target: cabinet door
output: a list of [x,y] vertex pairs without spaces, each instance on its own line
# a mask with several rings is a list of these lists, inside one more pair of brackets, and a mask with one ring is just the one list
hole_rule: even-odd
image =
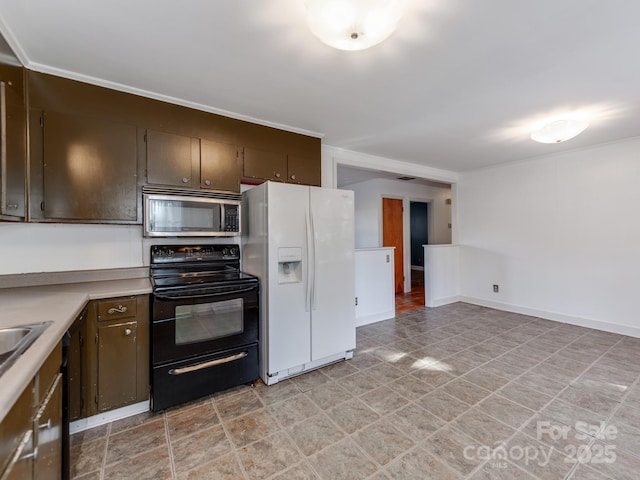
[[287,158],[285,154],[271,152],[247,148],[245,146],[244,153],[244,158],[243,173],[245,177],[283,182],[286,181],[287,171]]
[[320,186],[321,182],[321,164],[320,159],[315,159],[304,157],[288,155],[287,182],[314,186]]
[[19,448],[28,448],[25,446],[20,447],[26,431],[32,431],[32,426],[34,399],[34,386],[32,381],[25,389],[5,417],[0,423],[0,473],[4,470],[7,465],[12,462],[16,461],[21,457],[14,455]]
[[69,416],[71,421],[84,417],[87,403],[86,399],[85,370],[86,367],[85,354],[86,322],[87,312],[86,308],[74,322],[70,330],[71,335],[68,350],[68,364],[67,369],[68,373],[69,397]]
[[60,480],[62,469],[61,461],[62,457],[62,374],[58,374],[37,415],[34,420],[34,430],[36,438],[37,455],[34,461],[34,478],[41,480]]
[[98,327],[98,411],[102,412],[133,403],[136,399],[137,375],[137,356],[136,352],[137,330],[137,322],[130,322]]
[[205,140],[201,140],[200,176],[201,180],[200,187],[202,188],[238,192],[240,192],[240,179],[243,173],[238,146]]
[[26,117],[23,92],[22,69],[18,67],[0,65],[0,136],[2,145],[0,151],[0,218],[17,219],[25,217],[26,140]]
[[30,429],[24,433],[16,450],[11,460],[1,477],[1,480],[29,480],[33,478],[33,430]]
[[136,127],[101,119],[50,112],[45,114],[44,125],[44,214],[46,218],[91,221],[113,221],[136,222],[137,215]]
[[199,154],[198,139],[185,136],[155,131],[148,129],[146,134],[147,154],[147,183],[191,187],[197,187],[199,183],[197,176],[199,161]]

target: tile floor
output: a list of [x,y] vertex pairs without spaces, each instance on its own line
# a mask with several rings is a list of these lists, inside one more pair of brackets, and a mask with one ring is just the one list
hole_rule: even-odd
[[355,358],[272,386],[243,387],[158,414],[141,414],[72,436],[73,477],[85,479],[458,479],[637,479],[640,468],[640,339],[622,336],[459,303],[438,308],[414,310],[393,319],[358,328]]

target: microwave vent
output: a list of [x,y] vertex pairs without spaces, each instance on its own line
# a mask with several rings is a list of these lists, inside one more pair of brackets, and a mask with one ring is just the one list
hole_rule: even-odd
[[170,187],[151,185],[144,185],[142,188],[142,194],[174,195],[187,196],[202,198],[210,198],[224,200],[229,200],[242,201],[242,195],[237,193],[220,191],[211,191],[187,189],[183,189],[174,187]]

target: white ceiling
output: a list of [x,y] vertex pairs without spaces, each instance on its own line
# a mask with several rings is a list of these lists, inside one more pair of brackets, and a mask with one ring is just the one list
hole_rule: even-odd
[[[321,44],[305,26],[304,0],[153,0],[112,0],[99,2],[83,0],[0,0],[0,30],[26,66],[32,69],[110,85],[155,97],[170,98],[211,111],[226,111],[240,117],[322,135],[324,144],[383,157],[456,171],[460,171],[557,152],[640,135],[640,63],[637,51],[640,45],[640,2],[632,0],[409,0],[396,34],[370,51],[341,52]],[[592,125],[580,136],[563,144],[541,145],[528,139],[528,126],[537,118],[566,108],[588,111]]]

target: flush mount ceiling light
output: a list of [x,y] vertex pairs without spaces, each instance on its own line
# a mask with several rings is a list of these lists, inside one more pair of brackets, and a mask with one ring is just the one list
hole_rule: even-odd
[[589,125],[587,121],[575,119],[555,119],[545,123],[542,125],[535,128],[530,135],[532,140],[542,143],[558,143],[566,141],[582,133]]
[[350,51],[367,49],[383,41],[391,35],[395,29],[401,13],[402,0],[306,0],[307,20],[312,33],[324,43],[337,49]]

